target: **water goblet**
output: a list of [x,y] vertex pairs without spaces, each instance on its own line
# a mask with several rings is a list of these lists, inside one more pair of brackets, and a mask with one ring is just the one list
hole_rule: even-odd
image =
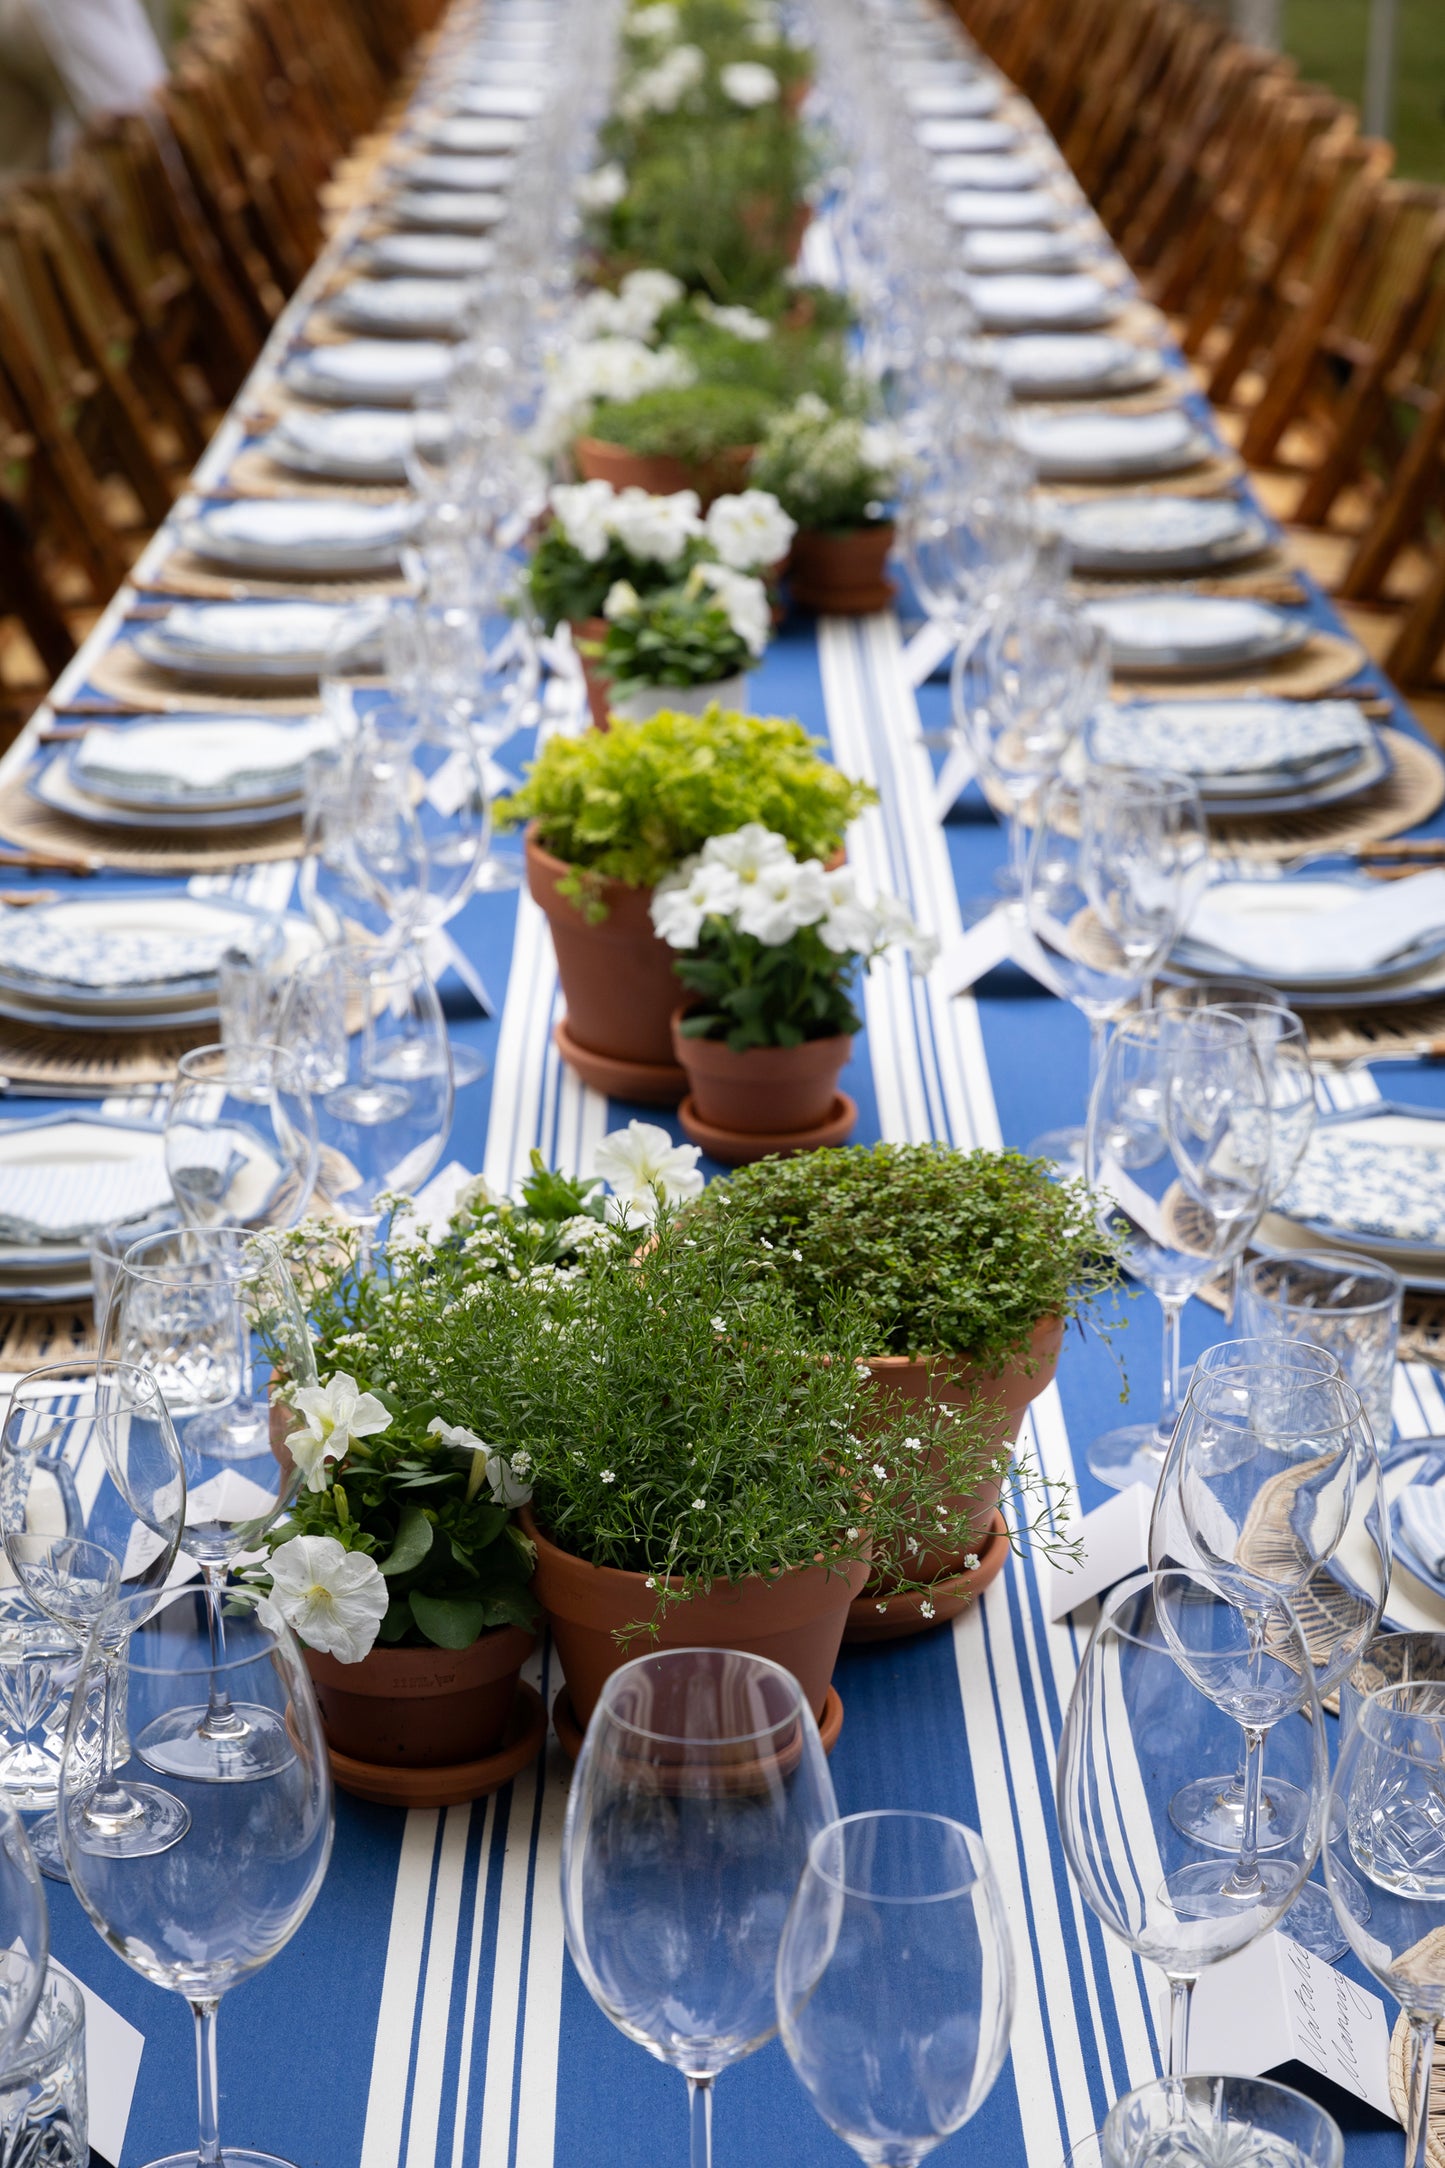
[[1363,1401],[1377,1445],[1388,1447],[1393,1427],[1391,1405],[1404,1284],[1397,1274],[1376,1260],[1342,1251],[1287,1257],[1262,1256],[1245,1268],[1242,1278],[1239,1315],[1241,1333],[1269,1340],[1304,1341],[1332,1352]]
[[116,1658],[132,1731],[138,1741],[194,1705],[220,1671],[227,1697],[237,1706],[263,1707],[291,1751],[246,1784],[216,1783],[199,1774],[177,1780],[176,1791],[189,1819],[184,1833],[162,1862],[102,1850],[91,1839],[87,1817],[95,1801],[106,1733],[101,1707],[108,1658],[92,1640],[77,1680],[63,1754],[59,1815],[65,1862],[77,1897],[103,1941],[143,1978],[185,1997],[196,2020],[199,2140],[196,2149],[171,2155],[151,2168],[286,2168],[262,2151],[219,2144],[216,2016],[223,1993],[259,1970],[284,1947],[305,1920],[324,1880],[332,1839],[332,1794],[327,1751],[314,1693],[299,1647],[284,1624],[264,1627],[254,1614],[232,1623],[229,1648],[219,1663],[212,1648],[208,1607],[196,1593],[182,1591],[131,1637]]
[[563,1838],[562,1891],[567,1945],[592,1999],[624,2034],[685,2076],[689,2093],[692,2168],[711,2168],[711,2094],[717,2074],[763,2045],[778,2026],[775,1976],[786,1913],[816,1835],[837,1816],[833,1791],[812,1711],[792,1674],[764,1659],[721,1649],[666,1650],[634,1659],[608,1678],[591,1718],[571,1786]]
[[314,1186],[318,1154],[316,1119],[296,1061],[288,1051],[275,1044],[216,1046],[193,1049],[181,1056],[166,1112],[164,1142],[167,1172],[183,1217],[192,1226],[291,1227],[304,1215]]
[[7,2067],[34,2018],[45,1983],[49,1952],[49,1923],[44,1891],[18,1811],[7,1803],[0,1803],[0,2072]]
[[991,2089],[1006,2053],[1013,2007],[1013,1961],[1002,1903],[982,1840],[975,1832],[940,1815],[889,1810],[848,1816],[815,1836],[783,1932],[776,1965],[779,2033],[794,2070],[825,2121],[867,2162],[911,2168],[973,2115]]

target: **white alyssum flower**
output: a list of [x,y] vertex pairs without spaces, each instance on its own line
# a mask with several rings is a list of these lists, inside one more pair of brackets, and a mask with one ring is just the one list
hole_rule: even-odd
[[704,921],[709,915],[730,916],[741,897],[738,877],[727,867],[697,856],[661,879],[654,890],[650,912],[655,931],[671,947],[688,950],[697,946]]
[[627,176],[622,166],[613,160],[578,179],[574,192],[576,202],[584,212],[600,213],[612,209],[625,198],[628,188]]
[[699,1148],[692,1145],[677,1145],[660,1125],[631,1120],[626,1129],[613,1132],[598,1145],[594,1160],[594,1172],[607,1182],[613,1194],[608,1206],[614,1217],[626,1214],[649,1222],[657,1215],[659,1189],[665,1207],[691,1200],[702,1192],[705,1180],[698,1170]]
[[749,489],[741,493],[720,496],[710,505],[705,524],[707,538],[723,565],[740,572],[753,574],[778,564],[788,551],[797,530],[795,521],[785,512],[775,496],[766,491]]
[[760,659],[768,644],[772,629],[771,609],[764,583],[753,576],[735,571],[727,565],[704,563],[695,567],[690,579],[714,592],[734,633],[745,645],[754,659]]
[[390,1600],[386,1582],[374,1560],[365,1553],[348,1551],[337,1539],[327,1536],[296,1536],[278,1547],[268,1562],[273,1591],[257,1605],[258,1616],[274,1631],[278,1618],[291,1627],[308,1647],[347,1663],[358,1663],[370,1652]]
[[653,113],[671,113],[676,111],[684,98],[705,79],[706,63],[702,49],[692,44],[675,45],[655,66],[636,74],[617,99],[616,110],[624,121],[634,123]]
[[746,110],[756,109],[776,101],[780,93],[779,79],[772,69],[759,62],[737,62],[724,66],[720,71],[719,80],[724,93],[732,103]]
[[564,537],[587,562],[596,563],[606,554],[611,538],[611,516],[616,494],[612,484],[604,480],[592,480],[573,484],[557,484],[550,489],[548,499],[549,509]]
[[700,514],[700,499],[696,491],[686,490],[667,495],[654,495],[638,487],[627,487],[616,497],[610,517],[611,532],[631,557],[640,560],[674,564],[681,558],[689,543],[702,537],[705,529]]
[[327,1488],[326,1460],[342,1460],[353,1439],[364,1438],[388,1429],[391,1419],[385,1406],[375,1395],[360,1390],[351,1374],[338,1371],[324,1385],[300,1387],[290,1397],[305,1426],[289,1433],[285,1443],[310,1492],[321,1492]]
[[589,340],[604,336],[630,337],[651,344],[664,311],[683,297],[685,290],[680,279],[660,268],[641,268],[625,275],[616,294],[602,289],[589,293],[576,309],[571,326],[574,338]]
[[774,327],[768,319],[742,305],[719,305],[705,294],[694,298],[693,306],[695,313],[733,337],[752,344],[763,344],[772,337]]
[[603,602],[602,615],[610,622],[617,622],[635,616],[641,608],[641,598],[631,581],[620,579],[613,582]]

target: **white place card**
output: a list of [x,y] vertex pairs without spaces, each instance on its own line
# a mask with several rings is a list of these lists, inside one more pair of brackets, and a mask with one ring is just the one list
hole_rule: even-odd
[[1193,2068],[1258,2076],[1295,2059],[1398,2122],[1388,2083],[1389,2028],[1383,2000],[1276,1930],[1230,1958],[1201,1970],[1195,1990],[1191,2018],[1190,2059]]
[[132,2101],[145,2042],[144,2036],[71,1970],[52,1957],[51,1964],[79,1987],[85,2002],[85,2044],[90,2146],[115,2168],[121,2160]]
[[1076,1567],[1051,1563],[1048,1568],[1047,1595],[1050,1620],[1056,1622],[1127,1577],[1144,1570],[1148,1562],[1148,1538],[1154,1500],[1153,1488],[1136,1483],[1112,1497],[1074,1524],[1071,1532],[1083,1546],[1082,1562]]

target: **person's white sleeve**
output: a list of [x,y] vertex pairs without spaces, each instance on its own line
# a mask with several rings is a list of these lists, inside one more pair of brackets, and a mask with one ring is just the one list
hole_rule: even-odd
[[140,107],[167,73],[166,63],[141,0],[30,0],[32,15],[79,116]]

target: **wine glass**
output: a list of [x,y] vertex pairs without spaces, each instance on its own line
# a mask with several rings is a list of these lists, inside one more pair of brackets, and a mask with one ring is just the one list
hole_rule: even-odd
[[81,1904],[105,1943],[143,1978],[185,1996],[196,2022],[199,2104],[197,2150],[172,2155],[151,2168],[278,2168],[273,2156],[250,2148],[219,2147],[216,2022],[220,1997],[275,1957],[302,1924],[322,1886],[331,1850],[333,1819],[328,1757],[315,1696],[299,1647],[285,1625],[249,1614],[232,1622],[228,1649],[219,1663],[212,1651],[208,1607],[197,1593],[182,1591],[131,1637],[116,1658],[132,1735],[139,1740],[194,1704],[218,1670],[235,1705],[264,1706],[290,1751],[246,1784],[216,1783],[199,1773],[176,1782],[190,1821],[174,1848],[156,1857],[116,1856],[93,1845],[86,1820],[100,1782],[105,1735],[102,1705],[108,1659],[93,1640],[77,1680],[63,1754],[59,1815],[65,1863]]
[[1131,1275],[1152,1289],[1160,1303],[1164,1328],[1162,1405],[1156,1422],[1123,1426],[1094,1441],[1087,1458],[1091,1473],[1111,1488],[1157,1484],[1179,1406],[1179,1319],[1184,1305],[1229,1255],[1239,1217],[1254,1208],[1249,1172],[1262,1181],[1258,1131],[1265,1084],[1243,1025],[1207,1017],[1202,1023],[1152,1010],[1122,1019],[1114,1032],[1091,1097],[1085,1144],[1085,1178],[1097,1198],[1100,1231]]
[[44,1891],[19,1813],[7,1803],[0,1803],[0,2075],[4,2072],[27,2033],[36,2012],[45,1983],[49,1954],[49,1923]]
[[316,1185],[323,1199],[359,1227],[363,1269],[389,1194],[416,1190],[436,1168],[450,1131],[454,1099],[450,1052],[439,996],[415,948],[367,951],[343,947],[322,951],[300,964],[283,1003],[281,1037],[298,1061],[316,1112],[322,1150]]
[[[114,1658],[129,1635],[160,1604],[178,1549],[187,1500],[182,1452],[155,1377],[138,1368],[101,1359],[87,1378],[61,1366],[35,1370],[16,1381],[0,1429],[0,1534],[9,1566],[29,1602],[83,1646],[93,1630],[100,1648]],[[185,1828],[185,1810],[170,1794],[151,1785],[125,1785],[113,1778],[101,1784],[87,1810],[91,1840],[116,1850],[157,1853],[175,1843]],[[55,1816],[48,1813],[31,1827],[31,1848],[43,1872],[64,1880]],[[75,1470],[85,1466],[87,1504],[83,1508]]]
[[157,1236],[134,1245],[123,1263],[107,1314],[101,1343],[154,1374],[178,1420],[186,1467],[185,1511],[178,1547],[201,1567],[219,1656],[206,1702],[170,1711],[170,1730],[154,1727],[138,1736],[137,1749],[150,1766],[169,1775],[241,1782],[265,1773],[290,1748],[265,1707],[232,1706],[226,1695],[224,1599],[227,1568],[261,1549],[262,1536],[295,1497],[301,1475],[289,1456],[279,1457],[271,1448],[272,1395],[278,1378],[288,1391],[317,1384],[314,1354],[299,1296],[273,1240],[225,1229]]
[[[1089,1094],[1097,1081],[1110,1026],[1139,1001],[1167,956],[1205,875],[1207,852],[1204,817],[1197,792],[1188,781],[1163,775],[1089,767],[1078,781],[1060,775],[1047,784],[1040,799],[1024,869],[1023,896],[1028,935],[1043,959],[1045,981],[1067,997],[1089,1022]],[[1083,1172],[1084,1128],[1080,1125],[1049,1132],[1030,1145],[1030,1155],[1049,1159],[1072,1172]]]
[[206,1046],[181,1055],[166,1114],[164,1144],[167,1172],[182,1215],[192,1226],[292,1227],[304,1215],[315,1181],[318,1151],[316,1119],[296,1061],[284,1048],[272,1045]]
[[[1300,1628],[1283,1601],[1269,1604],[1267,1632],[1253,1636],[1240,1613],[1204,1581],[1180,1570],[1135,1576],[1106,1597],[1075,1681],[1060,1740],[1055,1800],[1065,1853],[1082,1897],[1107,1928],[1166,1974],[1171,1995],[1167,2072],[1175,2078],[1187,2073],[1190,1998],[1198,1971],[1245,1946],[1275,1924],[1303,1882],[1318,1848],[1328,1769],[1324,1730]],[[1268,1874],[1246,1860],[1203,1862],[1170,1818],[1169,1801],[1200,1765],[1232,1751],[1243,1723],[1269,1725],[1274,1761],[1311,1803],[1306,1820],[1270,1858]]]
[[1359,1961],[1400,2004],[1408,2022],[1406,2168],[1425,2162],[1436,2020],[1445,2013],[1445,1856],[1441,1832],[1441,1801],[1445,1794],[1445,1686],[1435,1680],[1385,1686],[1363,1698],[1342,1741],[1329,1797],[1324,1848],[1325,1880],[1343,1932]]
[[1057,772],[1067,750],[1108,686],[1109,674],[1108,643],[1091,619],[1061,600],[1024,591],[1011,594],[992,611],[987,630],[972,658],[961,645],[955,655],[949,686],[955,726],[972,751],[979,774],[1006,801],[1009,848],[1007,887],[1015,903],[1023,899],[1029,838],[1024,819],[1025,807]]
[[974,448],[940,475],[927,479],[905,503],[901,544],[913,589],[928,618],[945,627],[954,645],[970,654],[987,624],[990,607],[1024,584],[1034,557],[1034,536],[1028,501],[1034,473],[1024,454],[1006,443]]
[[851,1815],[815,1836],[784,1927],[776,1968],[779,2033],[792,2065],[822,2118],[867,2162],[910,2168],[971,2118],[992,2087],[1007,2050],[1013,2007],[1013,1958],[1003,1907],[983,1842],[975,1832],[940,1815],[890,1810]]
[[658,1651],[625,1664],[606,1681],[591,1719],[570,1789],[563,1839],[562,1892],[567,1945],[592,1999],[625,2035],[686,2076],[689,2096],[693,2168],[711,2168],[711,2089],[719,2072],[764,2044],[777,2026],[775,1974],[786,1912],[817,1834],[836,1817],[836,1802],[813,1715],[794,1676],[765,1659],[721,1648]]
[[1246,1001],[1233,998],[1214,1007],[1243,1021],[1249,1030],[1267,1085],[1270,1132],[1269,1170],[1257,1214],[1244,1231],[1233,1260],[1228,1298],[1228,1314],[1232,1320],[1238,1303],[1243,1253],[1260,1217],[1285,1194],[1305,1154],[1316,1120],[1316,1089],[1307,1033],[1301,1018],[1277,997]]

